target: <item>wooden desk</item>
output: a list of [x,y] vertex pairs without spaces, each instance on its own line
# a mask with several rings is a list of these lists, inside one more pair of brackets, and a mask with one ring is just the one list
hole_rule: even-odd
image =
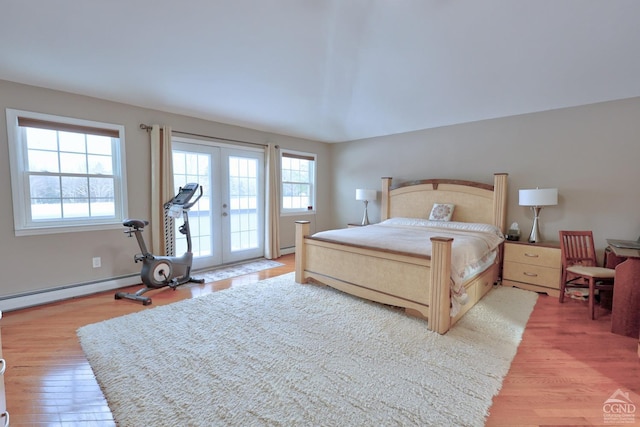
[[638,337],[638,355],[640,358],[640,250],[630,249],[623,249],[610,246],[611,251],[617,256],[628,258],[616,266],[615,282],[613,294],[612,317],[612,332],[621,335],[633,337]]

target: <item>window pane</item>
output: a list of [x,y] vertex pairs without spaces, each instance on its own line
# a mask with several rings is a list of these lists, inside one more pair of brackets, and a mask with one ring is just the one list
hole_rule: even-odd
[[115,213],[115,201],[114,192],[115,184],[113,179],[109,178],[90,178],[89,183],[90,205],[91,217],[112,217]]
[[182,175],[186,173],[185,168],[185,157],[186,159],[185,153],[173,150],[173,169],[174,175]]
[[197,173],[198,161],[198,155],[196,154],[189,154],[186,156],[185,163],[187,173]]
[[248,170],[247,171],[247,176],[252,178],[256,178],[258,173],[258,166],[257,162],[253,161],[247,165]]
[[81,218],[90,216],[89,205],[88,199],[74,198],[76,199],[63,199],[63,218]]
[[58,150],[57,141],[57,132],[52,130],[41,129],[35,128],[26,128],[27,144],[28,149],[34,149],[51,150],[56,151]]
[[82,153],[86,153],[85,134],[83,134],[72,132],[59,132],[59,147],[60,151]]
[[291,161],[292,159],[288,157],[282,157],[281,160],[281,164],[283,169],[291,169]]
[[29,176],[31,201],[31,214],[32,220],[39,220],[60,219],[62,214],[61,209],[61,203],[60,182],[57,177],[45,176],[33,176]]
[[115,202],[97,201],[92,201],[90,206],[91,210],[91,217],[113,217],[115,214]]
[[88,134],[86,139],[87,145],[87,152],[93,154],[99,154],[111,156],[112,154],[112,138],[104,136],[92,135]]
[[209,174],[209,170],[210,160],[208,156],[200,155],[202,156],[198,156],[198,172],[200,176],[208,176]]
[[60,188],[60,181],[58,177],[33,175],[29,177],[30,185],[30,195],[32,199],[45,198],[53,198],[60,199],[61,195]]
[[99,199],[104,200],[113,201],[115,192],[114,188],[115,186],[114,179],[110,178],[89,178],[89,195],[92,200],[96,200]]
[[112,156],[96,155],[88,155],[88,174],[113,175],[113,171]]
[[62,187],[62,196],[64,199],[68,199],[72,200],[77,199],[83,199],[88,198],[89,194],[88,183],[88,179],[84,177],[61,177]]
[[82,154],[62,153],[61,151],[60,156],[60,168],[62,173],[70,173],[87,174],[87,160],[86,155]]
[[57,152],[37,150],[30,150],[28,152],[28,163],[27,170],[31,172],[48,172],[55,173],[59,172],[58,156]]
[[31,216],[33,221],[45,220],[60,219],[62,218],[62,212],[60,199],[32,199],[31,203]]
[[115,215],[115,200],[114,196],[115,192],[115,184],[114,179],[108,178],[90,178],[89,181],[90,208],[92,217],[109,217]]

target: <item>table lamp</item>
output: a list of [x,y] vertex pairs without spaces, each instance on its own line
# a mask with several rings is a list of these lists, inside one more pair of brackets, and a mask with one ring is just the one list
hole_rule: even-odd
[[363,201],[365,206],[364,213],[361,225],[369,225],[369,221],[367,212],[368,202],[376,200],[377,193],[376,190],[366,189],[356,189],[356,200]]
[[543,189],[537,188],[535,189],[519,189],[519,205],[532,207],[531,208],[534,214],[534,220],[531,232],[528,241],[532,243],[542,242],[539,230],[539,217],[540,211],[543,206],[550,206],[557,205],[558,201],[558,192],[556,188],[551,188]]

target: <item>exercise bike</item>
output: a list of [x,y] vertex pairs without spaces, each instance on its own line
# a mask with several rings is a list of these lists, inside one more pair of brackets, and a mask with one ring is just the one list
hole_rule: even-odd
[[[135,235],[141,252],[133,257],[135,262],[142,262],[141,279],[145,287],[134,293],[119,292],[115,293],[115,299],[129,299],[142,302],[144,306],[152,304],[151,298],[142,295],[148,291],[165,287],[169,287],[175,290],[178,286],[188,282],[204,283],[204,279],[195,279],[190,276],[193,258],[191,234],[190,233],[188,211],[203,195],[203,188],[198,183],[189,183],[180,189],[175,197],[164,205],[165,212],[169,210],[169,215],[177,218],[181,214],[183,218],[183,224],[178,228],[181,234],[186,235],[187,245],[187,250],[182,256],[156,256],[148,251],[142,233],[145,226],[149,224],[147,220],[133,219],[127,219],[122,224],[129,228],[123,232],[129,236]],[[194,200],[190,201],[198,191],[199,193]]]

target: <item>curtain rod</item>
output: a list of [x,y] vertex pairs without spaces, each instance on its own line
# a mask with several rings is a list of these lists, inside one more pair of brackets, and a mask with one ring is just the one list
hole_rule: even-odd
[[[255,146],[266,147],[268,146],[268,144],[252,142],[233,139],[199,134],[187,132],[176,130],[172,130],[173,133],[177,133],[185,135],[213,139],[244,144],[255,145]],[[143,123],[139,125],[140,129],[144,130],[148,132],[152,129],[152,126]]]

